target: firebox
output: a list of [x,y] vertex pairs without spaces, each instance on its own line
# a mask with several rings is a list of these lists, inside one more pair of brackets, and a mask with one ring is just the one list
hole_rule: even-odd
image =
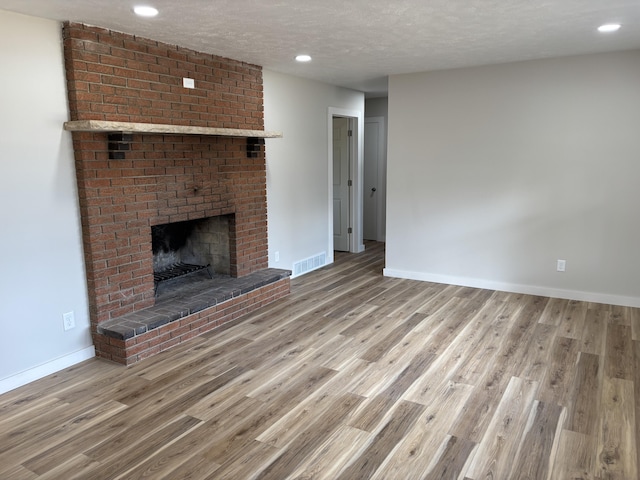
[[209,217],[202,219],[186,221],[151,226],[152,236],[153,267],[156,295],[161,284],[164,290],[169,286],[189,274],[191,281],[197,281],[196,273],[200,272],[200,278],[203,278],[202,272],[211,279],[214,273],[218,276],[227,276],[231,275],[230,262],[231,255],[229,227],[234,221],[233,214]]

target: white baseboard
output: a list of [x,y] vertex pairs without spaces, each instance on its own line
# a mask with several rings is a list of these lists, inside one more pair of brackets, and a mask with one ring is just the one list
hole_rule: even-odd
[[59,371],[91,358],[95,357],[95,352],[94,345],[82,350],[69,354],[33,368],[27,370],[4,379],[0,380],[0,394],[2,394]]
[[515,284],[468,278],[408,271],[385,268],[383,272],[383,276],[438,283],[493,290],[573,300],[640,308],[640,298],[590,292],[577,291],[527,285]]

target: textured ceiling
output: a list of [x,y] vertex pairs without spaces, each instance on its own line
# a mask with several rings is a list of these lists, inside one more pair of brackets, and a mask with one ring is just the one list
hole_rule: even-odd
[[[314,79],[367,92],[371,97],[386,91],[386,76],[395,74],[588,53],[640,48],[640,1],[596,0],[333,0],[128,0],[0,0],[0,9],[53,19],[83,22],[260,65],[271,70]],[[132,15],[133,4],[148,4],[159,8],[160,14],[150,20]],[[601,35],[595,30],[600,24],[615,21],[624,25],[617,34]],[[292,59],[298,52],[313,55],[313,62],[299,65]]]

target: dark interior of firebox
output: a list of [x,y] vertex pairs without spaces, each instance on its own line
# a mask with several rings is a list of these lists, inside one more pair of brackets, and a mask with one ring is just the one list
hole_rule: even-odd
[[160,284],[166,287],[165,282],[175,284],[177,279],[189,276],[189,281],[193,282],[200,278],[210,278],[214,275],[229,275],[230,271],[229,236],[229,222],[228,215],[195,220],[177,222],[152,226],[152,242],[154,281],[157,294]]

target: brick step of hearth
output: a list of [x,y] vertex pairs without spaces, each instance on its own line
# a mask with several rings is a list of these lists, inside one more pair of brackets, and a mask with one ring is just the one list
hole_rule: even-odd
[[198,312],[249,293],[260,288],[290,277],[292,271],[279,269],[267,268],[239,278],[228,277],[222,278],[217,277],[210,281],[204,280],[200,282],[184,286],[173,293],[168,293],[158,297],[155,306],[100,323],[97,328],[97,332],[102,335],[120,340],[128,340]]

